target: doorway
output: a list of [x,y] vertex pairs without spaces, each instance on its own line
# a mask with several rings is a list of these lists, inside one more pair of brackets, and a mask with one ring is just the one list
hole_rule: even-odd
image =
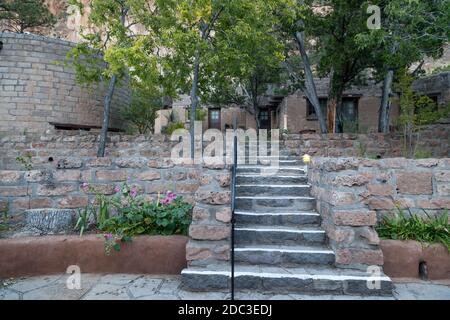
[[260,129],[267,129],[267,130],[271,129],[270,112],[267,110],[261,110],[259,114]]
[[219,109],[208,109],[208,128],[211,129],[216,129],[221,130],[221,110]]

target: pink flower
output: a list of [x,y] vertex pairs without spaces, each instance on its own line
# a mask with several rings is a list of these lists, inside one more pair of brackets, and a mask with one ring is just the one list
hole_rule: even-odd
[[130,195],[133,199],[134,198],[136,197],[138,193],[136,189],[137,188],[132,188],[131,193],[130,191]]
[[82,182],[81,188],[86,191],[89,187],[89,184],[85,182],[83,184]]
[[164,206],[173,202],[177,197],[177,195],[171,191],[167,191],[166,194],[165,198],[161,201],[162,205]]
[[104,236],[106,240],[111,240],[113,237],[114,236],[110,233],[106,234]]
[[116,193],[118,193],[122,190],[121,189],[120,187],[116,185],[114,189],[115,194]]

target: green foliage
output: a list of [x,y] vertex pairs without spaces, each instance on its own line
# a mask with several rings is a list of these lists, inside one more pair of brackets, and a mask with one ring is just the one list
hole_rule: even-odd
[[361,157],[366,157],[367,155],[367,148],[365,144],[360,141],[358,141],[357,146],[358,156]]
[[440,243],[447,247],[450,253],[450,225],[448,221],[448,210],[445,210],[440,216],[434,217],[430,217],[424,209],[423,211],[427,218],[423,218],[411,212],[410,208],[408,217],[401,208],[397,208],[397,211],[393,217],[386,217],[376,229],[380,237],[385,239],[402,240],[415,240],[424,243]]
[[105,252],[106,255],[110,255],[112,250],[114,250],[118,252],[121,250],[121,243],[129,243],[133,240],[129,237],[117,235],[109,234],[105,234],[104,236],[105,240],[104,244]]
[[414,153],[414,159],[421,159],[432,158],[432,156],[433,156],[431,151],[420,149],[422,148],[417,147]]
[[157,117],[157,111],[162,107],[162,103],[163,97],[159,95],[151,93],[141,90],[134,90],[130,106],[126,107],[121,110],[121,114],[124,120],[128,121],[132,126],[139,134],[153,133],[155,121]]
[[[87,230],[91,216],[94,217],[96,229],[105,232],[105,251],[108,255],[112,250],[120,251],[121,243],[131,242],[133,236],[144,235],[162,235],[187,234],[191,219],[192,205],[184,201],[182,197],[177,197],[177,195],[168,191],[164,197],[160,197],[155,201],[147,201],[144,197],[139,195],[137,187],[131,186],[125,183],[121,186],[114,187],[115,195],[110,197],[100,194],[96,194],[95,199],[96,207],[90,206],[79,212],[79,217],[77,223],[76,229],[80,231],[80,237]],[[95,192],[94,188],[87,183],[83,183],[81,187],[84,191]]]
[[186,235],[191,221],[190,213],[192,209],[192,205],[184,202],[182,198],[178,197],[169,204],[163,205],[159,202],[151,202],[147,203],[143,202],[130,204],[130,206],[119,209],[119,214],[108,219],[103,226],[102,230],[114,234],[126,235],[131,237],[139,235],[170,235],[177,234]]
[[52,27],[56,22],[56,18],[49,10],[44,0],[0,0],[0,21],[6,26],[4,30],[19,33],[24,33],[26,30],[38,27]]
[[185,127],[184,123],[182,122],[170,122],[162,129],[163,133],[168,135],[172,135],[173,132],[178,129],[184,129]]
[[33,169],[33,165],[31,152],[24,155],[26,156],[18,156],[16,157],[16,161],[24,170],[29,171]]
[[366,29],[357,36],[358,46],[363,47],[372,47],[375,54],[374,64],[377,78],[382,80],[387,70],[391,69],[396,70],[407,69],[417,62],[423,61],[427,57],[437,58],[442,55],[444,44],[449,41],[450,32],[448,26],[448,22],[450,18],[450,0],[430,1],[376,0],[371,3],[380,6],[382,15],[382,25],[381,29],[375,30]]
[[[310,44],[311,50],[314,54],[317,62],[317,76],[324,77],[330,76],[331,93],[333,97],[340,99],[344,90],[353,84],[365,84],[366,80],[366,75],[365,70],[373,65],[374,55],[373,45],[366,43],[366,46],[358,46],[358,34],[367,31],[367,17],[366,10],[368,3],[364,0],[334,0],[326,1],[326,6],[319,10],[316,5],[316,1],[312,0],[304,1],[305,6],[301,7],[298,13],[298,17],[303,19],[304,24],[303,28],[308,39],[316,40]],[[294,30],[300,31],[303,29],[294,23]]]
[[395,87],[399,95],[400,115],[398,122],[403,132],[404,148],[405,156],[412,158],[415,156],[416,151],[420,137],[420,131],[422,126],[435,123],[442,118],[448,116],[450,110],[448,107],[444,108],[439,108],[433,100],[426,96],[419,95],[412,90],[412,83],[414,79],[412,76],[406,73],[399,74],[399,80]]
[[8,222],[9,214],[9,203],[7,203],[5,208],[4,208],[2,216],[2,220],[0,220],[0,232],[9,230]]
[[354,121],[346,120],[344,119],[342,122],[343,128],[343,132],[348,133],[358,133],[358,121]]
[[109,206],[115,209],[116,214],[106,219],[99,225],[99,229],[105,232],[105,250],[108,255],[112,249],[120,252],[120,244],[130,242],[134,236],[143,235],[186,235],[191,221],[191,217],[192,205],[185,202],[182,197],[178,197],[173,193],[168,191],[162,200],[159,195],[157,201],[149,202],[142,197],[138,196],[137,189],[124,184],[120,189],[115,197],[109,200]]
[[96,213],[94,208],[92,206],[88,205],[83,209],[79,209],[78,212],[78,218],[75,226],[75,230],[78,230],[80,233],[80,237],[83,236],[84,232],[88,229],[91,217],[96,217]]
[[440,67],[438,67],[432,70],[431,74],[434,75],[446,72],[450,72],[450,64],[448,64],[448,65]]
[[[207,118],[208,114],[208,110],[206,109],[196,109],[195,116],[195,121],[203,121]],[[191,111],[192,110],[188,109],[188,118],[190,118],[190,115]]]

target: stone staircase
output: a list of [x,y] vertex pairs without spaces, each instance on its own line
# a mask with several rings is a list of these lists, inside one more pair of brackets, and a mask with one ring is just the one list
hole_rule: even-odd
[[[320,227],[321,221],[320,215],[315,210],[315,199],[310,196],[310,189],[305,167],[301,161],[285,156],[280,156],[280,169],[273,175],[267,175],[268,167],[262,164],[238,166],[236,183],[235,240],[235,291],[248,291],[268,293],[338,294],[361,295],[392,295],[392,285],[390,279],[383,275],[376,278],[363,271],[338,268],[334,268],[335,258],[334,252],[328,248],[325,231]],[[190,267],[182,271],[182,280],[184,289],[194,291],[219,291],[229,290],[231,269],[229,261],[203,267]],[[369,289],[368,284],[375,280],[380,280],[381,289]]]

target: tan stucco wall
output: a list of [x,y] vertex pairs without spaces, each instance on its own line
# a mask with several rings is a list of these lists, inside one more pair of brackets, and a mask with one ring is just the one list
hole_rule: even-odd
[[[289,96],[284,100],[287,117],[288,129],[290,133],[299,133],[300,131],[313,130],[319,133],[319,125],[317,120],[307,120],[307,100],[298,94]],[[376,131],[378,126],[378,112],[381,101],[380,97],[363,96],[359,98],[358,109],[358,119],[359,131],[362,133],[366,133]],[[395,123],[396,119],[398,118],[399,112],[398,105],[393,104],[391,108],[391,124]],[[284,121],[281,118],[281,127]]]

